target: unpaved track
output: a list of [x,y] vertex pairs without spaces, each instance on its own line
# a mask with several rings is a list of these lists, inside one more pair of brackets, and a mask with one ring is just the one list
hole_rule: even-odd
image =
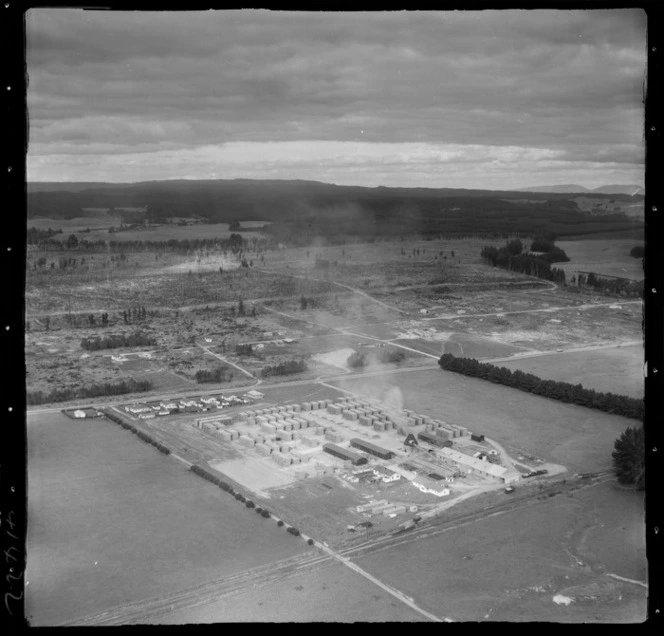
[[221,355],[215,353],[205,346],[200,343],[196,344],[205,352],[214,357],[218,359],[224,363],[233,367],[240,371],[244,374],[253,379],[257,381],[253,386],[259,385],[263,381],[258,378],[245,369],[221,356]]
[[[617,304],[623,305],[634,304],[642,304],[642,300],[630,301],[621,301],[617,300],[609,303],[590,303],[579,305],[559,306],[525,310],[518,310],[470,314],[444,314],[433,317],[425,318],[420,318],[421,321],[442,320],[451,320],[480,317],[504,316],[508,315],[542,313],[553,313],[561,311],[582,311],[595,308],[606,307]],[[429,309],[434,309],[437,307],[433,307]]]

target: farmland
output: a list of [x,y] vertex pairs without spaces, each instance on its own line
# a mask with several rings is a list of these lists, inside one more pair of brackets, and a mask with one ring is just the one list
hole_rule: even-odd
[[573,384],[581,384],[587,388],[638,398],[643,397],[644,389],[644,378],[643,374],[644,354],[642,345],[633,345],[620,347],[578,352],[568,351],[554,359],[547,357],[527,358],[495,363],[513,370],[517,369],[547,379],[563,381]]
[[[265,394],[254,408],[266,409],[349,396],[375,399],[402,424],[406,409],[487,435],[488,442],[454,441],[455,447],[469,454],[500,448],[500,461],[517,463],[522,473],[544,465],[550,476],[518,488],[527,493],[582,472],[609,470],[614,439],[634,421],[439,370],[436,359],[443,353],[467,356],[602,390],[638,397],[641,348],[631,344],[641,340],[641,301],[599,294],[488,266],[479,256],[483,244],[503,244],[503,239],[430,238],[301,247],[246,241],[242,252],[211,244],[201,248],[122,248],[122,241],[147,240],[149,229],[113,232],[113,250],[33,249],[28,254],[26,301],[26,362],[28,391],[79,390],[125,379],[150,380],[147,393],[42,405],[29,419],[31,506],[30,608],[33,624],[97,621],[110,608],[109,621],[182,623],[187,621],[314,620],[340,620],[419,620],[424,615],[358,574],[321,558],[323,542],[335,550],[350,550],[361,541],[378,542],[409,516],[360,513],[356,507],[375,497],[413,506],[435,522],[503,504],[502,486],[475,475],[454,475],[451,496],[417,490],[411,483],[353,482],[347,465],[321,450],[324,431],[295,429],[278,451],[303,461],[286,467],[221,436],[222,423],[213,435],[195,424],[201,413],[183,412],[144,421],[122,409],[129,404],[160,410],[159,401],[190,397],[210,418],[230,416],[234,428],[258,437],[259,424],[242,424],[235,406],[218,415],[200,396],[256,389]],[[531,505],[527,510],[481,520],[462,538],[455,529],[412,544],[413,568],[406,567],[401,546],[355,559],[366,571],[411,597],[427,614],[479,621],[486,615],[520,620],[519,598],[533,615],[558,620],[564,609],[574,621],[574,608],[545,603],[532,588],[564,590],[562,575],[570,576],[569,586],[596,583],[585,570],[576,572],[565,551],[583,491]],[[312,548],[257,516],[222,491],[106,420],[70,420],[51,410],[113,402],[118,412],[186,462],[201,464],[319,543]],[[638,546],[611,558],[609,545],[627,536],[636,544],[640,519],[623,492],[607,490],[587,518],[604,520],[617,496],[624,498],[626,536],[593,522],[582,539],[593,538],[598,559],[617,574],[641,580]],[[404,431],[367,429],[318,408],[318,423],[345,441],[357,434],[396,451],[398,461],[413,459],[403,444]],[[479,571],[499,572],[499,562],[514,559],[518,540],[527,543],[526,562],[481,588],[480,601],[472,605]],[[620,620],[639,615],[642,598],[602,578],[601,593],[623,595],[613,612]],[[160,227],[161,240],[199,240],[202,225]],[[420,546],[435,543],[441,566],[418,578]],[[504,525],[511,518],[548,527],[527,537],[521,529],[511,538]],[[149,342],[153,344],[92,350],[81,343],[98,338],[106,343]],[[462,559],[473,541],[482,547],[482,558]],[[414,453],[425,479],[430,472],[423,449]],[[373,533],[356,532],[356,523],[371,517]],[[363,364],[350,368],[350,354],[364,355]],[[86,538],[69,546],[82,527]],[[395,568],[384,562],[385,554],[394,555]],[[550,542],[538,557],[538,542]],[[53,554],[58,541],[67,549]],[[542,576],[534,570],[541,556]],[[56,580],[67,583],[53,593]],[[159,559],[162,549],[174,558]],[[302,602],[304,590],[316,591]]]
[[134,436],[106,420],[71,420],[58,413],[28,418],[29,505],[27,616],[32,625],[51,625],[101,611],[128,601],[171,593],[205,581],[298,554],[303,545],[271,525],[255,523],[255,515],[187,471],[184,467],[136,440]]
[[[646,570],[642,498],[601,483],[575,493],[547,499],[527,508],[449,530],[444,533],[357,559],[360,565],[389,584],[416,598],[422,607],[457,621],[530,621],[624,623],[645,620],[646,590],[637,584],[624,582],[607,576],[612,574],[643,582]],[[570,605],[558,604],[553,600],[558,594],[574,599]]]

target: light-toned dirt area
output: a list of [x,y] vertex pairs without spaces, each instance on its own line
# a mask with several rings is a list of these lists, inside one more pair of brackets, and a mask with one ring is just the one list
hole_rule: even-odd
[[295,474],[284,471],[278,471],[270,460],[264,460],[253,458],[243,457],[235,460],[216,462],[210,462],[211,467],[223,473],[253,492],[264,498],[271,497],[267,490],[287,485],[296,481]]

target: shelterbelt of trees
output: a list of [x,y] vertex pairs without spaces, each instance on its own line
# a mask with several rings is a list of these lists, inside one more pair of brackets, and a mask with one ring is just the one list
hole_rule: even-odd
[[518,238],[509,241],[502,247],[486,246],[482,248],[481,257],[492,266],[522,273],[558,283],[565,284],[566,276],[563,270],[550,267],[553,262],[566,262],[570,260],[562,249],[555,246],[552,237],[535,237],[531,245],[531,252],[524,253],[522,241]]
[[157,346],[157,340],[153,337],[142,332],[138,331],[130,334],[113,334],[103,337],[99,337],[83,338],[80,344],[83,349],[88,350],[112,349],[122,347]]
[[643,421],[645,406],[643,400],[615,394],[598,392],[594,390],[585,388],[580,384],[574,385],[564,382],[542,379],[534,375],[517,370],[513,371],[505,367],[500,367],[471,358],[456,357],[451,354],[443,354],[439,361],[439,365],[443,370],[450,371],[500,384],[545,397]]
[[119,395],[130,393],[146,392],[152,390],[153,384],[148,380],[138,380],[130,378],[116,383],[108,383],[92,384],[84,387],[55,389],[49,392],[37,391],[28,391],[26,395],[26,401],[28,406],[82,399]]

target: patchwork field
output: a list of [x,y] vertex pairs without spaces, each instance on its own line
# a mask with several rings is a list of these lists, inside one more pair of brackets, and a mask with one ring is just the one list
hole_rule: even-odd
[[73,420],[59,414],[33,416],[28,419],[28,465],[29,469],[26,612],[32,626],[52,625],[144,598],[164,595],[299,553],[304,544],[267,523],[210,484],[193,475],[174,459],[165,456],[108,420]]
[[[622,490],[605,483],[566,495],[561,495],[527,507],[449,530],[437,536],[409,543],[358,559],[359,565],[386,583],[413,597],[422,608],[457,621],[530,621],[624,623],[644,621],[646,609],[646,589],[636,584],[619,581],[606,575],[614,574],[639,581],[646,581],[645,536],[642,493]],[[558,604],[552,599],[559,594],[573,599],[569,605]]]
[[634,420],[544,398],[484,381],[436,369],[397,374],[388,374],[374,378],[356,378],[351,381],[340,379],[330,384],[369,396],[382,396],[391,391],[402,399],[404,408],[460,425],[497,441],[508,450],[524,452],[567,467],[571,472],[583,472],[610,468],[614,440],[629,426],[637,425]]
[[528,358],[495,363],[513,370],[518,369],[542,378],[567,382],[573,384],[582,384],[585,388],[637,398],[642,398],[644,393],[644,378],[643,373],[644,353],[642,344],[586,351],[568,351],[559,355]]

